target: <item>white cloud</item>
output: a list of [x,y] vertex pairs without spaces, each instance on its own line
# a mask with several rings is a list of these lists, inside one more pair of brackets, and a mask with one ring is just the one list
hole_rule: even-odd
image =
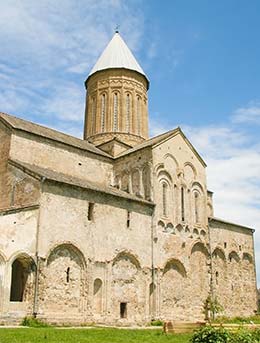
[[81,88],[73,82],[63,82],[50,89],[51,91],[47,98],[41,102],[41,104],[37,111],[39,114],[42,113],[42,117],[54,117],[65,122],[70,121],[83,122],[84,116],[85,95],[85,91],[83,85]]
[[48,124],[55,126],[55,117],[58,121],[82,123],[84,116],[84,105],[85,93],[84,82],[91,67],[110,39],[117,24],[121,24],[120,28],[130,47],[135,50],[141,46],[141,39],[143,32],[143,18],[138,1],[127,3],[122,0],[82,0],[78,1],[68,0],[46,0],[42,1],[24,0],[0,1],[0,43],[2,48],[0,58],[0,110],[31,118],[37,121],[40,116],[47,120],[51,118]]
[[233,122],[238,123],[256,124],[260,125],[260,103],[258,102],[252,102],[246,107],[242,107],[238,109],[234,112],[233,118]]
[[[252,219],[252,213],[254,218],[260,218],[259,208],[255,205],[260,203],[260,147],[252,142],[252,138],[248,136],[240,129],[221,127],[198,127],[196,128],[189,128],[186,132],[191,141],[207,162],[208,186],[215,194],[215,209],[216,215],[245,225],[254,226],[259,224]],[[244,145],[247,141],[251,141],[251,145]]]
[[256,229],[255,236],[255,241],[257,261],[258,277],[260,282],[260,181],[260,148],[256,141],[255,143],[250,134],[246,134],[241,128],[223,127],[208,127],[198,128],[189,128],[188,136],[197,149],[203,156],[207,163],[208,188],[214,192],[214,202],[215,216]]

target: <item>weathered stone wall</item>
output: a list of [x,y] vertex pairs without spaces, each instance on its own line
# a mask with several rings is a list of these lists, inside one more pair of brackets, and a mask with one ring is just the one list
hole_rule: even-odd
[[213,283],[214,293],[220,303],[224,308],[224,313],[229,316],[246,316],[253,315],[257,308],[257,295],[254,252],[253,239],[253,234],[252,230],[244,228],[212,219],[210,222],[210,227],[211,247],[213,255]]
[[11,187],[8,172],[7,170],[8,166],[8,159],[10,146],[11,136],[11,131],[5,126],[0,122],[0,209],[7,208],[10,204],[11,198],[10,189]]
[[[119,325],[145,323],[153,319],[194,321],[205,319],[206,300],[212,291],[224,308],[227,316],[252,314],[256,307],[255,269],[252,231],[211,218],[209,236],[207,207],[213,208],[211,192],[207,192],[205,166],[190,145],[179,134],[154,147],[144,149],[115,160],[113,170],[111,163],[99,157],[92,159],[90,155],[65,148],[59,144],[29,139],[17,135],[12,138],[11,158],[93,181],[109,184],[111,178],[114,186],[147,200],[151,199],[156,203],[155,212],[152,204],[93,191],[46,180],[42,183],[12,165],[2,171],[8,178],[10,186],[8,206],[13,209],[0,212],[0,311],[5,314],[12,313],[23,315],[36,311],[39,316],[49,321],[64,323],[100,322]],[[25,281],[25,285],[21,282],[13,287],[12,266],[14,277]],[[36,206],[19,210],[14,207],[24,207],[40,203],[40,211]],[[22,301],[10,301],[10,296],[18,299],[22,291]],[[7,159],[8,152],[3,149],[0,155]],[[8,140],[8,131],[1,137]],[[37,285],[36,264],[39,272]],[[13,264],[18,261],[16,270]],[[34,299],[35,289],[38,295]]]
[[206,213],[207,192],[205,166],[181,135],[177,134],[159,145],[153,149],[153,200],[157,204],[153,221],[154,265],[158,268],[157,279],[155,283],[158,298],[156,315],[166,320],[205,320],[205,303],[210,291],[210,255],[208,247],[207,211]]
[[151,148],[146,148],[148,149],[143,149],[133,154],[130,154],[116,160],[114,164],[114,185],[120,189],[136,195],[147,200],[152,200],[152,153]]
[[[36,238],[38,214],[38,207],[32,207],[25,209],[14,209],[10,211],[0,212],[0,295],[0,313],[18,313],[22,316],[24,316],[28,313],[32,313],[34,288],[35,255],[36,247]],[[24,283],[23,292],[23,302],[10,302],[12,274],[12,266],[15,261],[19,261],[22,269],[23,275],[21,275],[21,269],[15,277],[20,277],[22,282]]]
[[109,159],[72,147],[40,137],[34,136],[34,140],[30,134],[24,132],[12,136],[10,152],[10,158],[19,161],[50,169],[54,171],[73,176],[91,181],[108,185],[111,181],[112,165]]
[[[63,185],[63,187],[47,182],[44,187],[44,192],[41,202],[39,241],[39,256],[42,258],[39,295],[39,314],[51,320],[59,318],[64,321],[68,317],[78,317],[78,321],[90,321],[94,319],[98,321],[131,323],[144,321],[143,312],[148,311],[145,298],[148,291],[150,281],[151,253],[151,221],[152,207],[114,197],[108,198],[103,194],[88,191]],[[127,319],[120,319],[120,302],[127,302]],[[94,204],[93,217],[90,221],[88,215],[88,209],[89,203]]]
[[40,181],[31,176],[30,176],[19,169],[9,164],[8,168],[9,186],[10,184],[9,191],[9,199],[8,208],[13,207],[15,208],[20,207],[24,207],[32,205],[39,204],[40,194],[41,190]]

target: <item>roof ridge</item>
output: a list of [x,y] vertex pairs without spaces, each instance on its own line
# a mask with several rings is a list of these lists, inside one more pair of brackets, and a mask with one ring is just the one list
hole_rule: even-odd
[[[180,129],[181,128],[177,127],[174,129],[170,130],[166,132],[150,138],[139,144],[123,152],[119,155],[115,157],[116,159],[122,157],[126,155],[144,148],[149,147],[155,144],[157,144],[163,139],[169,136]],[[158,139],[158,143],[157,141]]]
[[133,194],[128,193],[118,189],[112,186],[108,186],[104,184],[84,179],[79,177],[66,174],[46,168],[32,164],[13,159],[9,159],[8,163],[18,168],[33,174],[37,175],[38,177],[42,177],[52,181],[63,183],[74,186],[100,192],[104,192],[113,196],[125,198],[148,205],[149,206],[154,206],[154,203],[152,202],[138,197]]
[[[30,120],[25,119],[15,116],[17,115],[9,114],[4,112],[0,112],[0,118],[1,116],[2,115],[7,116],[11,118],[15,118],[16,120],[21,121],[25,123],[29,123],[35,126],[45,129],[53,131],[68,137],[73,137],[73,138],[81,141],[83,140],[75,136],[70,135],[61,131],[59,131],[53,128],[40,124],[34,122]],[[87,142],[90,144],[92,143]]]
[[83,150],[86,150],[95,154],[103,156],[111,159],[111,156],[101,150],[91,143],[85,140],[68,134],[46,126],[32,122],[28,120],[24,119],[2,112],[0,112],[0,120],[2,119],[6,124],[17,130],[20,130],[56,141],[60,142],[67,145],[76,147]]

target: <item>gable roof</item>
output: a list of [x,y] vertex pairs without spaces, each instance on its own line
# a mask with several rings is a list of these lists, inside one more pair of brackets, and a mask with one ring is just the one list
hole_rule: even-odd
[[84,140],[66,134],[47,127],[30,122],[2,112],[0,112],[0,120],[12,129],[24,131],[28,133],[43,137],[52,140],[71,146],[87,151],[91,152],[95,154],[110,158],[111,160],[111,156],[97,148],[92,144]]
[[116,32],[113,37],[104,50],[94,66],[90,72],[88,77],[95,73],[95,72],[107,69],[114,68],[123,68],[135,71],[143,75],[149,81],[143,70],[124,41],[119,32]]
[[205,162],[191,143],[188,139],[184,134],[180,127],[178,127],[174,129],[167,132],[151,138],[138,145],[134,146],[133,148],[126,151],[117,156],[116,158],[120,158],[127,155],[148,147],[156,147],[156,146],[161,144],[177,134],[180,134],[183,138],[187,144],[198,158],[204,167],[206,167],[206,163]]
[[133,147],[132,146],[122,141],[116,137],[114,137],[109,140],[103,143],[98,144],[97,147],[99,148],[112,142],[116,142],[125,147],[129,149]]
[[50,169],[44,168],[34,165],[22,162],[15,160],[9,159],[8,163],[13,166],[19,169],[32,176],[42,178],[53,181],[65,184],[95,191],[100,192],[134,201],[145,204],[150,206],[154,206],[154,203],[143,199],[136,196],[123,191],[111,186],[106,186],[103,184],[96,183],[66,174],[60,173],[61,172],[56,172]]
[[143,142],[124,152],[117,156],[117,158],[123,157],[124,156],[135,152],[142,149],[153,146],[159,143],[170,136],[174,135],[177,132],[178,128],[177,128],[167,132],[151,138]]

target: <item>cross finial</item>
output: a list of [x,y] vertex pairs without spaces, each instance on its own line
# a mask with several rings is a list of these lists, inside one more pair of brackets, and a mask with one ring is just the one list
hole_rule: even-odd
[[119,29],[120,25],[117,25],[115,28],[115,33],[119,33]]

